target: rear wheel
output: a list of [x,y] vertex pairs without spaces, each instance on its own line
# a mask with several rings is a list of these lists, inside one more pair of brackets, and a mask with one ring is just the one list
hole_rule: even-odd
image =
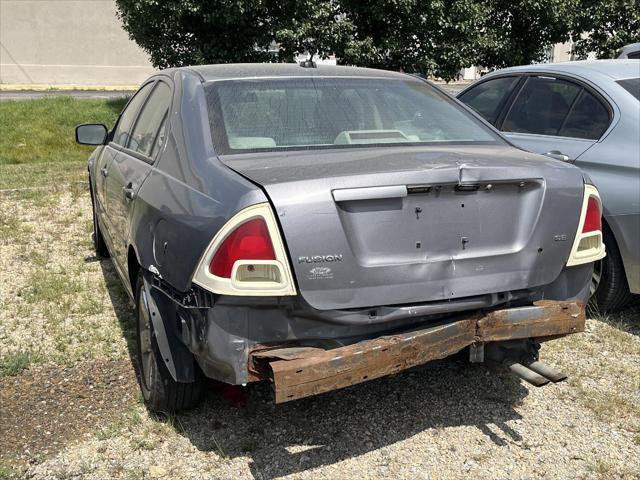
[[621,256],[614,238],[608,227],[604,226],[603,231],[603,240],[606,246],[607,254],[605,258],[595,264],[591,287],[592,297],[596,301],[598,308],[601,312],[612,312],[623,308],[630,302],[633,297],[629,289]]
[[143,284],[142,277],[138,276],[136,287],[138,367],[139,369],[140,385],[146,405],[153,411],[170,413],[194,407],[199,401],[202,393],[204,381],[203,375],[196,365],[195,381],[191,383],[176,382],[169,372],[160,355],[148,306],[146,293]]

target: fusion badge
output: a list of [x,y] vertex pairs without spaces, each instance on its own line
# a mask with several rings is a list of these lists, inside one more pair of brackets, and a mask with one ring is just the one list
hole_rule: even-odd
[[343,254],[337,254],[333,255],[328,255],[306,256],[301,256],[297,259],[299,264],[308,263],[322,263],[337,262],[341,262],[343,258]]

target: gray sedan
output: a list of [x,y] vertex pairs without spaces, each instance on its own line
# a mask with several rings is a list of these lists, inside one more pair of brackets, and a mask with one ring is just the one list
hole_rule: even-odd
[[603,312],[622,308],[632,299],[632,295],[640,293],[640,60],[600,60],[523,66],[504,69],[489,74],[460,93],[457,97],[475,110],[494,126],[502,131],[511,142],[524,149],[570,162],[580,167],[591,179],[601,192],[604,208],[604,237],[608,254],[606,259],[596,265],[592,288],[599,307]]
[[581,331],[594,261],[603,258],[601,203],[597,189],[572,165],[516,149],[476,115],[421,79],[398,73],[343,67],[305,65],[237,65],[189,67],[159,72],[143,84],[124,109],[114,127],[86,124],[76,128],[79,143],[98,145],[88,162],[94,213],[94,238],[97,255],[111,257],[126,289],[137,307],[137,355],[142,393],[150,408],[170,412],[195,405],[205,377],[236,385],[264,379],[272,382],[276,402],[284,402],[363,382],[467,349],[471,362],[499,361],[535,386],[563,379],[563,375],[537,361],[541,341]]

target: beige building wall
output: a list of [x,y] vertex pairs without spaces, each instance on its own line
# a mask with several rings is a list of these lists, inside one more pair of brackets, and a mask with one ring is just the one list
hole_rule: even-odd
[[560,43],[556,44],[552,47],[551,57],[550,62],[552,63],[565,62],[574,60],[572,53],[573,46],[573,42],[568,42],[564,43]]
[[97,86],[125,86],[138,85],[154,71],[146,54],[129,38],[116,15],[116,8],[114,0],[0,0],[0,84],[25,85],[46,85],[57,86],[72,85],[84,87]]

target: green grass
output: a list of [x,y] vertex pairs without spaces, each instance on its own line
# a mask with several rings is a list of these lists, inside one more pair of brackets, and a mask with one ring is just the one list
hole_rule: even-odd
[[[87,160],[94,147],[81,146],[75,143],[75,125],[82,123],[103,123],[111,129],[126,102],[126,98],[110,99],[77,99],[69,97],[53,97],[41,99],[24,101],[9,101],[0,103],[0,190],[33,188],[40,189],[58,189],[63,185],[87,181]],[[35,190],[32,195],[38,195],[40,190]]]
[[[62,185],[72,184],[78,182],[87,182],[87,160],[90,154],[86,154],[85,158],[81,161],[48,163],[18,164],[0,164],[0,190],[11,189],[37,188],[38,189],[58,189]],[[42,190],[36,190],[33,192],[38,192]]]
[[93,148],[75,144],[75,125],[82,123],[102,123],[111,128],[127,99],[77,99],[69,97],[56,97],[25,101],[9,101],[0,103],[0,165],[27,164],[46,162],[74,162],[85,161]]
[[18,478],[18,472],[12,467],[8,465],[2,464],[0,464],[0,480],[12,480],[10,479]]
[[22,371],[26,370],[31,364],[41,362],[42,358],[38,355],[31,352],[20,351],[0,357],[0,377],[19,375]]
[[27,303],[59,303],[62,299],[64,295],[76,295],[81,293],[85,290],[85,286],[78,280],[73,272],[48,272],[36,271],[31,274],[28,284],[29,285],[24,291],[20,292],[20,296],[24,297]]
[[[142,417],[138,411],[133,409],[126,412],[118,419],[99,429],[95,434],[96,438],[101,441],[107,440],[116,437],[125,429],[129,429],[142,423]],[[149,448],[151,444],[147,442],[139,443],[139,449],[146,449],[148,450],[156,447]]]
[[24,243],[28,240],[29,236],[33,234],[33,230],[28,226],[23,224],[19,219],[14,217],[11,212],[8,212],[3,209],[0,209],[0,244],[16,243]]

